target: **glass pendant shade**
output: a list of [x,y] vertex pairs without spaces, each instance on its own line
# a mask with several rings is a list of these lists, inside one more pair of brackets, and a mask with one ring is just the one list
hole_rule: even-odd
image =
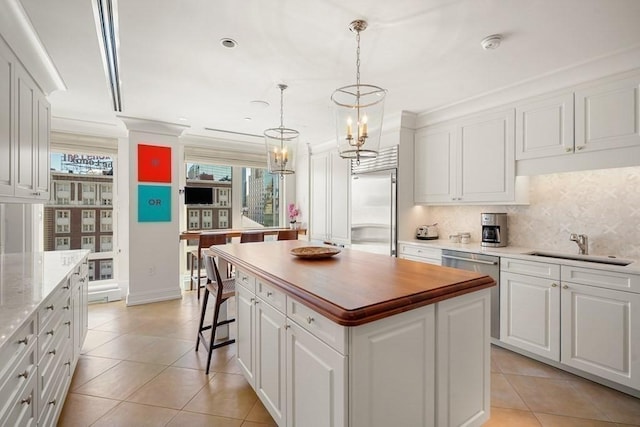
[[375,158],[379,150],[386,92],[384,89],[371,85],[362,84],[358,85],[352,85],[337,89],[332,96],[334,104],[338,147],[341,157],[359,161],[360,158]]
[[295,173],[296,156],[299,134],[297,130],[284,127],[283,122],[283,92],[288,86],[281,84],[279,86],[281,93],[280,126],[276,128],[270,128],[264,131],[264,134],[269,172],[273,174],[279,174],[282,179],[284,175]]

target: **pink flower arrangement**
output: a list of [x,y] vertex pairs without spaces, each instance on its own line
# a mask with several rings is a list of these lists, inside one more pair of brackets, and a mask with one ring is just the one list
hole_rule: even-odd
[[300,216],[300,210],[296,207],[294,203],[290,203],[288,206],[288,214],[290,221],[291,222],[295,222],[299,214]]

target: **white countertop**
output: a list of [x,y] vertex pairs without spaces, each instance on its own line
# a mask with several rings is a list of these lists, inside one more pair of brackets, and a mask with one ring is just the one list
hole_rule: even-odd
[[81,259],[88,254],[89,250],[71,250],[63,251],[10,254],[0,255],[0,348],[11,337],[14,332],[22,326],[23,322],[33,314],[39,306],[74,268]]
[[[633,262],[626,266],[615,265],[584,261],[549,257],[545,257],[530,255],[532,251],[558,252],[551,249],[512,246],[500,247],[487,247],[481,246],[480,242],[471,242],[466,244],[458,243],[451,243],[446,239],[426,240],[412,239],[410,240],[402,240],[397,243],[403,244],[421,245],[427,247],[445,250],[453,250],[504,257],[519,258],[534,261],[558,264],[570,265],[603,270],[624,272],[634,274],[640,274],[640,260],[636,260],[623,258]],[[606,259],[606,254],[601,256]],[[568,255],[578,255],[577,254],[566,254]],[[600,254],[593,254],[597,256]]]

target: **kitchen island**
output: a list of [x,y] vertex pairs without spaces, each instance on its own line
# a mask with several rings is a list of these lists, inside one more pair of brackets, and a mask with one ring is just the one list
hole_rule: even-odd
[[347,249],[334,256],[321,259],[305,259],[292,256],[289,250],[310,244],[301,240],[212,246],[209,252],[236,266],[237,357],[241,370],[279,426],[411,426],[479,426],[489,418],[490,392],[489,288],[496,284],[489,276]]

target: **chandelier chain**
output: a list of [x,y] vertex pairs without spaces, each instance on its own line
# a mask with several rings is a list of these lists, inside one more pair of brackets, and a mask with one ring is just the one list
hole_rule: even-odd
[[283,96],[284,88],[282,87],[280,88],[281,92],[280,109],[280,128],[284,128],[283,121]]
[[356,77],[356,81],[359,91],[360,81],[360,31],[357,31],[356,34],[357,48],[356,52],[357,56],[356,65],[357,72]]

